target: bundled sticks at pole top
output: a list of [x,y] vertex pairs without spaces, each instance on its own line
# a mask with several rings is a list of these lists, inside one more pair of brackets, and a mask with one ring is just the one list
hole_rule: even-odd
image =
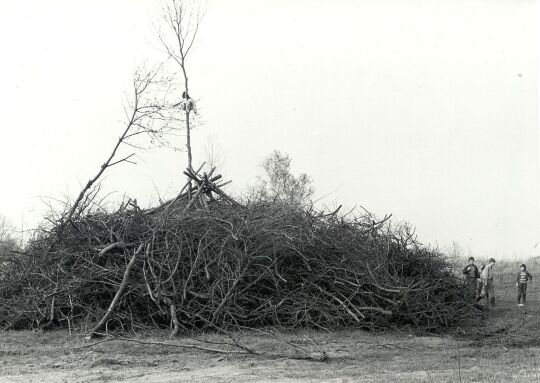
[[205,164],[204,162],[197,170],[187,168],[182,172],[188,179],[176,197],[158,206],[145,210],[143,214],[150,215],[158,213],[186,212],[194,206],[198,206],[208,209],[209,205],[217,201],[219,201],[238,206],[239,204],[233,198],[223,191],[223,187],[231,183],[233,181],[222,181],[223,177],[221,174],[214,175],[216,168],[212,167],[208,173],[204,172],[201,175],[201,171]]
[[206,165],[204,163],[196,170],[188,168],[182,172],[187,177],[187,181],[176,197],[155,208],[147,209],[144,213],[151,214],[162,211],[177,210],[179,205],[184,212],[190,209],[194,204],[206,208],[212,203],[221,200],[234,205],[239,205],[235,200],[222,190],[223,187],[231,183],[233,181],[222,181],[222,174],[214,175],[216,167],[211,168],[208,173],[204,172],[200,175],[201,169]]
[[407,325],[429,331],[436,331],[453,326],[475,314],[464,300],[457,281],[443,255],[436,250],[421,246],[407,226],[391,226],[386,218],[379,220],[367,213],[354,216],[349,213],[318,211],[312,208],[271,201],[236,202],[221,190],[220,177],[212,170],[207,174],[185,170],[189,180],[177,197],[153,209],[142,210],[123,203],[115,212],[87,211],[78,215],[57,235],[57,227],[44,231],[31,242],[24,255],[0,262],[0,328],[31,328],[46,325],[89,330],[91,334],[109,331],[123,331],[153,327],[170,330],[173,335],[190,331],[212,331],[276,326],[283,328],[309,327],[330,329],[345,326],[383,329]]
[[183,172],[189,179],[188,183],[194,182],[194,190],[190,189],[190,193],[188,193],[188,197],[192,196],[191,200],[199,200],[203,206],[207,207],[208,201],[212,202],[216,199],[213,194],[215,194],[224,199],[224,200],[233,204],[237,204],[237,202],[220,189],[231,182],[230,180],[225,182],[216,183],[222,179],[222,175],[220,174],[213,176],[216,168],[214,167],[209,171],[211,172],[199,175],[200,170],[195,172],[188,168]]

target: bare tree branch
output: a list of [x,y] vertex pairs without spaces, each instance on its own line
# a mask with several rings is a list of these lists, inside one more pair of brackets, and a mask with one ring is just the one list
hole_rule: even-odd
[[189,93],[189,79],[187,70],[186,59],[194,43],[202,17],[199,9],[195,10],[194,4],[185,0],[172,0],[169,4],[162,9],[162,17],[168,32],[168,38],[161,30],[158,34],[158,38],[165,49],[169,57],[173,59],[181,69],[183,78],[183,104],[179,103],[185,111],[186,145],[188,159],[187,163],[189,170],[193,169],[192,165],[193,161],[191,142],[191,127],[190,114],[193,102],[190,98]]
[[125,108],[127,119],[124,129],[112,149],[110,153],[95,175],[85,185],[67,212],[61,219],[58,235],[62,234],[66,224],[72,221],[74,216],[84,211],[83,204],[84,199],[96,182],[108,168],[123,162],[135,163],[129,159],[135,155],[132,153],[119,160],[114,160],[121,146],[124,145],[139,149],[138,145],[130,140],[145,133],[153,140],[161,140],[170,130],[175,111],[168,107],[166,102],[170,84],[167,78],[163,78],[161,74],[161,66],[153,70],[139,70],[135,73],[132,85],[132,96],[131,105]]

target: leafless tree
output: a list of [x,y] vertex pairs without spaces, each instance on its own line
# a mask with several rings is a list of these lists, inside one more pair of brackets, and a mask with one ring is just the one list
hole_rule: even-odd
[[448,248],[447,253],[448,256],[452,264],[452,266],[454,270],[458,270],[459,269],[458,262],[461,262],[463,257],[464,257],[464,252],[463,248],[458,242],[454,241],[452,241]]
[[124,108],[126,121],[121,134],[113,146],[112,150],[95,175],[84,186],[71,206],[65,210],[65,214],[60,218],[61,222],[59,234],[63,232],[65,225],[72,221],[73,217],[79,215],[91,202],[96,193],[92,192],[96,183],[108,168],[121,163],[133,163],[134,152],[119,158],[118,154],[122,146],[127,146],[135,149],[139,148],[140,141],[136,139],[143,135],[153,142],[165,143],[168,135],[174,131],[174,122],[178,120],[175,109],[170,107],[168,102],[170,78],[164,77],[161,67],[152,70],[140,69],[134,75],[132,86],[132,92]]
[[161,43],[166,50],[169,57],[180,67],[183,79],[183,83],[182,102],[175,105],[181,105],[185,113],[186,142],[186,146],[188,158],[187,164],[189,169],[193,171],[192,161],[190,113],[194,111],[193,102],[189,95],[189,81],[187,67],[187,58],[193,46],[199,27],[202,17],[202,13],[196,2],[187,0],[172,0],[163,7],[162,15],[165,26],[158,31],[158,37]]
[[224,164],[225,160],[223,153],[223,149],[221,146],[213,136],[208,136],[207,140],[203,149],[205,157],[204,161],[210,169],[215,168],[223,169]]
[[15,230],[11,224],[6,217],[0,215],[0,253],[11,250],[15,249],[17,246],[17,241],[14,236]]
[[[188,154],[188,168],[192,170],[192,156],[190,136],[190,114],[195,108],[193,103],[184,102],[182,110],[176,107],[181,103],[174,105],[170,100],[174,87],[173,78],[163,76],[162,66],[155,70],[138,70],[134,76],[132,93],[125,108],[126,122],[122,132],[105,161],[94,176],[84,186],[73,203],[62,214],[59,234],[62,234],[64,228],[67,223],[72,222],[73,217],[79,215],[88,205],[88,200],[94,185],[108,168],[124,162],[133,163],[134,152],[124,156],[119,154],[121,146],[127,146],[137,149],[141,143],[140,137],[144,136],[150,139],[151,143],[163,144],[168,143],[168,135],[173,133],[182,119],[181,115],[185,113],[185,120],[187,136],[186,146]],[[189,101],[188,77],[186,67],[186,59],[193,45],[201,18],[200,12],[192,12],[196,8],[186,0],[172,0],[163,9],[163,17],[168,34],[159,32],[159,38],[171,58],[180,66],[183,78],[184,100]]]

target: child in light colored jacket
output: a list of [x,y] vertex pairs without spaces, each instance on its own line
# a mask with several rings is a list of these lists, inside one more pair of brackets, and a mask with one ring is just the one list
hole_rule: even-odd
[[485,297],[487,301],[491,302],[491,306],[495,306],[494,283],[494,279],[493,268],[496,262],[493,258],[490,258],[487,266],[483,269],[481,273],[482,285],[482,289],[481,293],[476,300],[478,302]]

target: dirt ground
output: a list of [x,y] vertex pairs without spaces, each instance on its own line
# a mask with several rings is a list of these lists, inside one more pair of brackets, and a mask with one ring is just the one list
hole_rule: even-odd
[[[85,341],[83,332],[70,334],[66,331],[38,332],[0,332],[0,382],[175,382],[459,382],[522,382],[539,381],[540,331],[540,304],[534,287],[529,294],[532,298],[526,308],[517,307],[512,288],[501,295],[498,306],[486,313],[485,320],[440,336],[414,335],[406,330],[376,334],[359,330],[345,330],[328,333],[323,331],[303,330],[278,335],[285,342],[273,336],[252,334],[239,337],[242,343],[263,353],[263,355],[227,354],[210,352],[179,347],[188,344],[208,348],[219,348],[230,339],[223,335],[209,335],[205,337],[168,339],[165,334],[147,334],[132,337],[138,342],[118,340],[99,340]],[[324,361],[298,359],[307,355],[320,356],[322,351],[329,357]],[[173,346],[153,345],[148,342],[168,343]]]

